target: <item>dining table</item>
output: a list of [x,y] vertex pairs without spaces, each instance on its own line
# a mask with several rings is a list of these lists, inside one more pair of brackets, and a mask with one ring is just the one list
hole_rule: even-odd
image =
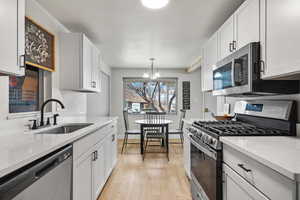
[[173,123],[173,121],[171,120],[166,119],[158,120],[140,119],[139,120],[135,120],[135,123],[139,125],[140,125],[140,153],[143,154],[144,154],[144,139],[145,133],[144,135],[145,129],[145,128],[149,128],[158,127],[162,128],[163,133],[167,134],[166,135],[166,141],[164,141],[164,145],[166,145],[167,154],[169,157],[169,125]]

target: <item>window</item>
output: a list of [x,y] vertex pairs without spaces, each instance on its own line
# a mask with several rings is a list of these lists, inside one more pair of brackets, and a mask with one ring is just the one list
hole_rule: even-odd
[[43,74],[42,70],[34,67],[26,66],[25,75],[21,77],[11,76],[9,78],[9,113],[34,112],[39,110],[40,104],[43,100]]
[[175,113],[176,115],[177,109],[177,78],[167,78],[155,80],[151,80],[138,78],[123,78],[124,94],[124,109],[127,109],[129,113],[143,113],[147,111],[156,111],[169,113]]

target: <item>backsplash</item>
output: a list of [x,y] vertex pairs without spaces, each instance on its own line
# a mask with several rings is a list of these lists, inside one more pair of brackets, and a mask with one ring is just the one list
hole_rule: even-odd
[[250,98],[242,98],[224,97],[220,97],[224,100],[219,102],[221,103],[218,103],[218,110],[223,110],[224,103],[229,103],[231,108],[230,111],[233,112],[234,104],[237,101],[243,100],[256,99],[273,100],[280,100],[278,99],[285,100],[294,100],[297,102],[298,116],[298,123],[300,123],[300,94],[295,94],[297,95],[283,95],[273,96],[269,96]]

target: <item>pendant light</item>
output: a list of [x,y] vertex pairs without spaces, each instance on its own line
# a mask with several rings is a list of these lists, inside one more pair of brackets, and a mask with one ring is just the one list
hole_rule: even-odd
[[154,64],[155,58],[150,58],[151,65],[150,70],[150,74],[146,72],[143,74],[143,78],[151,78],[149,79],[154,80],[160,77],[160,75],[158,71],[158,67],[156,73],[154,73]]

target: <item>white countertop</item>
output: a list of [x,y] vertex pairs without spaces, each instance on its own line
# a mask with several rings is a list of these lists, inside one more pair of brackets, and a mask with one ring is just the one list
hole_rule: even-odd
[[[0,178],[39,158],[44,156],[53,151],[57,149],[73,142],[88,134],[97,129],[110,123],[118,118],[112,117],[83,117],[78,117],[66,118],[58,125],[60,126],[67,123],[94,123],[94,124],[85,128],[79,130],[70,134],[36,134],[37,131],[33,132],[26,132],[0,135]],[[0,130],[3,132],[6,130]]]
[[300,138],[294,137],[273,137],[267,136],[269,137],[221,137],[221,141],[225,144],[245,154],[263,164],[287,177],[293,180],[300,181]]

